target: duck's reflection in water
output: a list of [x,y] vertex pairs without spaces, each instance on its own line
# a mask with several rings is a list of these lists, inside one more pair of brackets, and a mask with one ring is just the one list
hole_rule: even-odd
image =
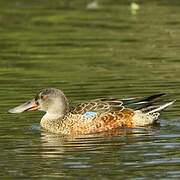
[[68,154],[71,154],[75,152],[87,152],[98,151],[103,148],[107,146],[111,146],[112,149],[115,144],[115,146],[119,145],[119,149],[121,145],[132,143],[134,142],[134,139],[145,135],[145,136],[150,135],[154,132],[154,128],[148,128],[144,129],[138,128],[140,129],[115,129],[111,131],[94,134],[85,135],[73,136],[66,136],[58,134],[54,134],[43,131],[41,133],[41,138],[43,151],[42,152],[42,156],[47,158],[48,157],[55,157],[62,158]]

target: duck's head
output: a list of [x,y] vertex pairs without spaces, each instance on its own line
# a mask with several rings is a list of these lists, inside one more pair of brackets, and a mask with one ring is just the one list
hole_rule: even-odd
[[48,118],[56,118],[63,117],[68,111],[68,102],[63,92],[58,89],[52,88],[48,88],[40,91],[32,100],[28,101],[25,103],[14,108],[9,110],[10,113],[21,113],[27,111],[41,110],[46,112],[46,116],[52,116]]

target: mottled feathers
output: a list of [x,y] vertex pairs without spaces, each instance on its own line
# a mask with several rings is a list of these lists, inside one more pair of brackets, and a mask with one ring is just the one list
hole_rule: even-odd
[[[160,106],[156,106],[152,105],[155,101],[158,98],[166,94],[155,94],[157,95],[150,96],[146,98],[141,98],[117,99],[111,99],[113,98],[107,99],[104,98],[92,100],[91,101],[79,104],[76,106],[71,108],[70,113],[75,116],[78,115],[79,119],[81,119],[82,120],[78,121],[78,125],[75,125],[74,128],[80,132],[84,134],[89,133],[101,132],[109,130],[120,127],[123,128],[123,127],[132,128],[136,125],[140,126],[139,122],[141,122],[141,118],[142,118],[142,122],[142,126],[145,125],[152,123],[157,118],[159,114],[158,113],[152,114],[148,114],[151,110]],[[72,129],[72,131],[76,131],[73,128]],[[134,118],[135,116],[135,120],[134,122]],[[80,130],[77,129],[80,128]]]

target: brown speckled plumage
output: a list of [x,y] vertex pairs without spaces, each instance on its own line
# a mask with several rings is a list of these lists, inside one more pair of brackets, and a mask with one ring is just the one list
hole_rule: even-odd
[[53,130],[55,133],[72,134],[85,134],[96,133],[111,130],[115,128],[122,127],[132,128],[133,127],[132,118],[134,114],[132,110],[128,109],[124,109],[122,110],[111,112],[106,112],[98,115],[92,118],[87,118],[89,119],[84,118],[82,114],[72,114],[70,113],[66,115],[63,119],[63,120],[56,121],[56,123],[52,122],[54,121],[46,120],[42,121],[41,124],[43,128],[52,132]]

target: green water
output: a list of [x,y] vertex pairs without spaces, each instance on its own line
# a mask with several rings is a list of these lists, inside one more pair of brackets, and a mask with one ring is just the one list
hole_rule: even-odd
[[[89,9],[87,4],[92,1],[82,0],[67,1],[63,0],[33,0],[29,1],[21,0],[1,0],[0,5],[0,110],[0,179],[95,179],[180,179],[180,173],[180,105],[179,100],[180,78],[180,2],[176,0],[169,1],[165,0],[140,1],[140,8],[135,16],[130,10],[131,1],[99,0],[96,9]],[[39,122],[43,114],[40,112],[26,113],[18,115],[9,114],[7,110],[33,97],[36,92],[45,87],[55,87],[61,89],[73,103],[100,97],[128,97],[148,95],[159,92],[166,92],[170,94],[170,99],[177,99],[176,103],[167,111],[162,114],[160,121],[161,126],[139,130],[125,130],[113,135],[98,135],[88,136],[72,139],[68,139],[40,131]]]

